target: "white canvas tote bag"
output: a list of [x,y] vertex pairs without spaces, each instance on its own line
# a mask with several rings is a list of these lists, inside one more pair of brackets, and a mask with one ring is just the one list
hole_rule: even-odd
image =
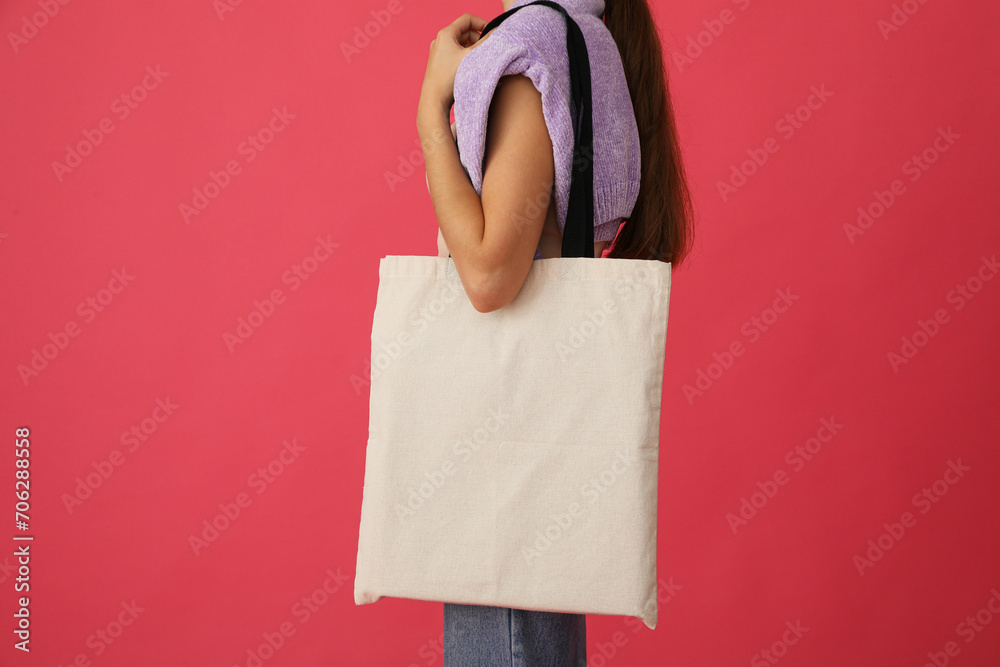
[[[574,166],[562,257],[535,260],[516,299],[496,311],[481,314],[471,304],[450,257],[386,256],[381,259],[372,330],[370,413],[355,583],[355,604],[374,603],[384,596],[546,611],[636,616],[652,629],[657,620],[656,539],[659,426],[671,266],[659,260],[593,258],[593,166],[589,158],[592,141],[589,62],[582,33],[571,17],[555,2],[534,2],[559,9],[566,18],[574,105],[581,111],[575,133]],[[515,10],[494,18],[483,34]]]

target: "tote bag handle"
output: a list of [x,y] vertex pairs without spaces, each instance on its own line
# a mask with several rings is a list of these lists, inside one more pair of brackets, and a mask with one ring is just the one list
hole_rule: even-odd
[[536,0],[507,10],[490,21],[482,31],[480,39],[515,12],[525,7],[533,5],[544,5],[557,10],[565,16],[572,104],[575,112],[574,125],[574,144],[571,174],[571,184],[562,244],[562,257],[594,257],[594,243],[593,146],[591,77],[588,52],[583,34],[577,23],[560,4],[549,0]]

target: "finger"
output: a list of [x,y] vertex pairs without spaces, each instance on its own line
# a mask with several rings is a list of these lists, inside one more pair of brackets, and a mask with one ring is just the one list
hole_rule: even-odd
[[468,31],[463,33],[460,37],[460,43],[464,46],[470,46],[478,41],[481,36],[479,32],[473,31]]
[[487,25],[487,21],[470,13],[466,13],[455,20],[452,25],[458,32],[463,33],[474,31],[478,33]]

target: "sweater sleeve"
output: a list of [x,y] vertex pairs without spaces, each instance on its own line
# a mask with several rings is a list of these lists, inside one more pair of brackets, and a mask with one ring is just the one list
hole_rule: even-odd
[[[497,27],[482,45],[469,52],[460,64],[455,81],[455,114],[460,159],[477,192],[481,196],[487,122],[491,100],[500,76],[525,74],[541,94],[544,118],[553,147],[554,175],[553,189],[560,232],[564,230],[568,201],[573,145],[573,131],[570,116],[568,58],[566,54],[564,19],[557,13],[543,7],[526,7]],[[562,68],[558,59],[560,51],[563,55]]]
[[[544,118],[553,149],[554,173],[553,187],[559,231],[564,233],[571,181],[574,138],[570,99],[569,61],[566,45],[566,23],[560,14],[542,6],[524,7],[494,29],[485,40],[467,53],[459,65],[454,83],[455,119],[460,160],[477,193],[481,196],[487,120],[492,97],[501,76],[523,74],[531,80],[541,96]],[[628,94],[623,78],[607,74],[608,61],[619,56],[613,41],[603,42],[593,35],[603,35],[584,25],[589,34],[588,46],[594,83],[595,173],[594,242],[613,240],[621,219],[631,211],[638,185],[638,155],[634,116],[629,117],[631,133],[625,132],[618,119],[631,115],[632,107],[607,108],[609,95],[603,87],[615,81],[626,99]],[[610,63],[620,69],[620,62]]]
[[513,18],[498,27],[479,45],[469,51],[460,63],[455,77],[454,90],[455,122],[460,159],[477,192],[481,196],[482,180],[482,166],[485,150],[486,129],[490,104],[497,84],[502,76],[521,72],[526,68],[527,45],[507,39],[508,31],[503,30]]

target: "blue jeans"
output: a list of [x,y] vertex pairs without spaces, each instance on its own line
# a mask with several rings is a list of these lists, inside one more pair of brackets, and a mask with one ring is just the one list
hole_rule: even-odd
[[444,630],[443,667],[586,667],[586,615],[535,611],[490,606],[444,603]]

